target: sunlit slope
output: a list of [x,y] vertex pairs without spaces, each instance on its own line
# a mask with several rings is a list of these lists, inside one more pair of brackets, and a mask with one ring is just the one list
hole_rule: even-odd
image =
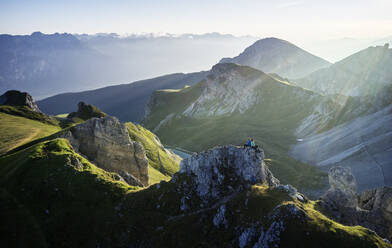
[[2,154],[17,147],[25,144],[36,139],[42,138],[50,135],[61,130],[60,125],[54,125],[43,122],[22,117],[8,114],[0,112],[0,154]]
[[[103,171],[75,153],[67,141],[62,138],[49,141],[42,142],[22,151],[0,158],[0,216],[2,220],[0,227],[1,233],[5,234],[0,241],[2,247],[30,246],[41,247],[97,247],[122,247],[126,246],[147,247],[194,247],[202,245],[208,247],[215,246],[218,239],[221,246],[227,247],[234,238],[240,235],[236,231],[235,226],[248,227],[250,223],[262,223],[267,226],[272,225],[267,217],[276,215],[274,211],[280,205],[279,215],[285,219],[285,229],[280,232],[280,247],[291,247],[295,245],[303,247],[387,247],[386,243],[373,232],[361,227],[350,227],[341,225],[329,219],[317,211],[316,202],[301,202],[290,197],[287,192],[263,186],[254,186],[228,198],[225,203],[226,209],[225,217],[230,223],[230,229],[217,228],[214,224],[214,217],[221,203],[210,208],[201,209],[197,199],[192,199],[192,210],[184,215],[181,209],[182,198],[193,192],[185,186],[188,180],[183,174],[174,181],[161,183],[159,187],[153,186],[142,190],[130,187],[117,179],[114,174]],[[301,216],[301,221],[296,221],[297,216]],[[294,208],[298,210],[294,213],[290,210]]]
[[145,149],[147,157],[149,161],[149,178],[150,184],[156,183],[162,180],[169,180],[173,174],[179,170],[179,165],[181,158],[170,151],[165,149],[157,137],[153,133],[139,125],[134,124],[129,122],[126,126],[130,135],[131,139],[141,143]]
[[120,221],[113,222],[117,217],[115,207],[129,190],[134,189],[122,182],[115,180],[115,175],[98,168],[76,153],[65,139],[56,139],[50,141],[42,142],[19,152],[0,158],[0,203],[2,223],[0,226],[3,236],[0,242],[1,246],[7,247],[11,244],[18,244],[22,247],[30,246],[41,247],[70,247],[91,246],[91,240],[101,237],[103,233],[110,233],[122,227]]
[[328,169],[335,165],[351,167],[350,168],[357,181],[357,187],[358,191],[386,186],[392,186],[392,158],[391,154],[392,148],[392,103],[390,105],[373,114],[362,116],[324,132],[306,137],[292,147],[291,152],[292,156],[302,161],[318,165],[321,168]]
[[[193,86],[177,91],[157,91],[152,97],[148,106],[149,114],[144,121],[144,125],[150,130],[154,130],[165,144],[176,147],[180,147],[193,151],[200,151],[217,145],[232,144],[241,145],[246,142],[248,137],[253,137],[258,145],[262,146],[265,150],[271,169],[283,183],[290,183],[300,188],[310,188],[321,187],[325,182],[325,174],[320,172],[317,168],[298,162],[288,156],[289,147],[296,142],[296,129],[306,117],[314,113],[316,105],[324,101],[323,97],[310,91],[278,81],[264,73],[249,67],[230,64],[217,64],[207,79]],[[317,130],[322,122],[315,121],[310,128]]]
[[389,49],[387,45],[384,46],[370,47],[352,55],[338,62],[327,68],[321,69],[301,79],[295,80],[295,83],[303,87],[325,94],[333,94],[337,93],[347,95],[357,96],[377,93],[382,87],[392,84],[392,49]]

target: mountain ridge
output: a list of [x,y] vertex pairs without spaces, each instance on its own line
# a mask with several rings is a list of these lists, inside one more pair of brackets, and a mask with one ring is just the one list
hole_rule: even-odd
[[297,79],[294,83],[302,87],[316,91],[322,94],[340,94],[352,96],[360,96],[376,94],[383,87],[392,84],[392,73],[389,71],[392,66],[392,49],[387,45],[367,48],[349,56],[335,63],[329,67],[318,70],[303,78]]
[[267,73],[276,73],[281,76],[291,78],[299,78],[304,76],[321,68],[329,66],[329,62],[321,58],[311,54],[287,41],[272,37],[270,38],[265,38],[257,41],[247,48],[239,55],[233,58],[223,58],[219,63],[237,63],[243,65],[247,65],[263,71]]

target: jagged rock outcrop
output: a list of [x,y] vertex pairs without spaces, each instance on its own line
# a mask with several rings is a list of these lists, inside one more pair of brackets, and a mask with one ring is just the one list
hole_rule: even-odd
[[114,117],[109,116],[102,118],[94,118],[87,121],[72,128],[61,136],[68,139],[73,148],[79,153],[86,157],[96,165],[108,171],[119,173],[130,184],[138,186],[142,185],[147,187],[149,178],[148,173],[148,162],[144,148],[140,143],[131,140],[128,132],[124,124]]
[[331,168],[328,175],[329,179],[330,189],[321,197],[325,200],[336,205],[347,207],[357,207],[356,188],[356,181],[349,167],[343,167],[337,166],[332,168]]
[[392,239],[392,187],[384,187],[366,191],[359,194],[356,191],[356,180],[349,168],[336,166],[330,169],[329,174],[330,189],[321,197],[320,205],[322,206],[324,212],[330,217],[346,225],[360,225],[373,230],[381,236],[390,240]]
[[31,95],[26,92],[22,92],[15,90],[10,90],[0,96],[0,105],[23,106],[21,107],[26,106],[30,108],[32,110],[36,112],[41,112],[33,99]]
[[276,186],[280,183],[272,174],[264,162],[264,154],[262,150],[249,148],[242,148],[234,146],[224,146],[208,150],[182,160],[180,166],[180,173],[193,176],[194,183],[196,186],[198,195],[203,199],[215,199],[234,192],[243,190],[253,184],[259,183],[261,184],[265,183],[271,186]]
[[85,120],[96,117],[97,118],[99,118],[107,116],[106,114],[101,111],[96,107],[92,105],[84,103],[85,102],[79,102],[78,104],[78,108],[77,112],[73,112],[71,113],[66,117],[71,118],[72,118],[76,117]]

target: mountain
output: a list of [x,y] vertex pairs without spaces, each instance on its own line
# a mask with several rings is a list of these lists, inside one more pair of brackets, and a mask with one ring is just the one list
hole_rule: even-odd
[[234,64],[221,63],[214,66],[206,77],[198,84],[178,90],[161,90],[154,93],[147,107],[147,115],[142,124],[157,134],[165,144],[175,147],[179,147],[192,151],[200,151],[218,145],[222,145],[230,143],[240,145],[245,142],[248,137],[254,137],[257,143],[265,148],[270,168],[284,183],[290,183],[300,188],[316,188],[326,184],[326,176],[314,167],[300,163],[287,156],[290,145],[295,143],[297,138],[295,132],[305,118],[313,114],[314,118],[311,124],[307,127],[306,132],[315,132],[328,122],[328,118],[323,119],[332,111],[334,103],[317,94],[275,79],[267,74],[253,68]]
[[[265,148],[268,164],[275,175],[281,179],[283,183],[289,183],[308,193],[310,189],[320,189],[326,185],[326,176],[314,166],[318,161],[302,159],[308,155],[313,156],[306,148],[299,151],[300,155],[292,157],[290,153],[292,146],[307,138],[332,129],[362,116],[369,115],[381,110],[390,104],[390,95],[386,89],[375,98],[363,97],[324,96],[280,80],[253,68],[246,66],[220,63],[214,66],[204,80],[192,86],[177,90],[161,90],[154,93],[147,107],[147,115],[143,122],[147,128],[156,132],[164,143],[171,146],[184,148],[191,151],[200,151],[218,145],[223,145],[229,143],[241,145],[251,136],[259,145]],[[353,171],[354,175],[360,179],[369,171],[373,170],[374,165],[373,161],[362,161],[359,167],[360,157],[345,166],[357,167]],[[379,134],[373,128],[370,133],[361,137],[361,144],[364,145],[372,139],[372,135],[382,135],[388,140],[388,132],[385,128],[378,130]],[[376,177],[368,180],[359,180],[360,189],[368,189],[381,184]],[[370,156],[375,156],[389,146],[380,142],[376,149],[368,150]],[[334,149],[328,153],[329,159],[342,150]],[[333,140],[328,139],[328,134],[325,139],[329,142],[325,147],[334,146]],[[319,167],[322,171],[327,172],[328,167]],[[388,163],[389,159],[382,157],[383,162]],[[357,144],[354,139],[345,141]],[[386,171],[388,179],[391,171]],[[311,147],[317,152],[317,147]]]
[[374,232],[361,226],[345,226],[332,220],[321,213],[317,208],[316,202],[309,200],[290,186],[279,185],[265,164],[262,151],[228,146],[214,149],[194,156],[182,163],[180,171],[168,182],[163,182],[144,189],[129,186],[113,174],[100,169],[75,152],[65,139],[54,139],[38,143],[22,151],[0,158],[0,215],[2,219],[0,229],[4,235],[0,242],[1,246],[74,247],[231,247],[368,247],[386,247],[390,245]]
[[384,86],[392,84],[392,73],[390,69],[392,66],[392,48],[391,50],[387,44],[383,46],[370,47],[354,54],[330,66],[330,67],[321,69],[303,78],[295,80],[296,84],[323,94],[340,94],[354,96],[373,94],[377,93]]
[[294,79],[303,77],[319,69],[327,67],[331,64],[328,61],[311,54],[287,41],[275,38],[266,38],[257,41],[252,45],[245,49],[242,53],[235,57],[231,58],[223,58],[219,63],[235,63],[250,66],[268,73],[275,73],[283,77]]
[[[304,137],[291,148],[290,153],[293,157],[306,163],[315,164],[325,170],[336,165],[350,167],[353,173],[358,180],[358,190],[362,191],[368,189],[385,186],[392,186],[392,169],[390,165],[392,161],[390,154],[392,147],[392,85],[388,88],[384,88],[382,92],[371,100],[373,107],[379,101],[384,99],[386,103],[381,105],[376,112],[370,111],[370,114],[365,112],[358,117],[342,123],[326,131]],[[357,100],[353,109],[362,109],[364,104]],[[370,109],[368,106],[363,109]]]
[[40,32],[36,32],[30,35],[0,35],[0,93],[12,89],[27,91],[36,98],[42,98],[65,92],[74,92],[98,88],[110,85],[131,82],[142,79],[155,77],[175,72],[181,72],[200,71],[214,64],[222,57],[228,54],[233,54],[254,41],[254,37],[236,37],[229,35],[222,35],[217,33],[201,35],[164,36],[148,35],[132,35],[123,37],[115,34],[83,35],[74,35],[66,33],[44,34]]
[[110,58],[84,45],[76,38],[70,34],[54,34],[48,35],[37,32],[30,35],[0,35],[0,91],[5,91],[11,89],[16,89],[30,92],[34,97],[41,97],[60,92],[72,90],[78,90],[93,87],[109,79],[102,73],[106,63],[102,63],[106,60],[110,63]]
[[181,88],[187,85],[192,85],[200,81],[206,74],[206,72],[198,72],[196,73],[181,74],[183,73],[172,74],[155,78],[139,81],[133,83],[106,87],[94,90],[75,93],[66,93],[47,98],[37,102],[40,109],[45,113],[54,115],[73,112],[76,105],[82,101],[95,105],[105,112],[118,118],[123,121],[129,121],[138,122],[143,118],[145,110],[144,109],[152,93],[158,89],[173,88]]

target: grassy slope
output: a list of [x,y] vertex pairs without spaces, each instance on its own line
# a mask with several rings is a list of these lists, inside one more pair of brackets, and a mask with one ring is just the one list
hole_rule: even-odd
[[[291,219],[293,213],[283,208],[280,214],[287,217],[285,221],[285,227],[280,236],[280,247],[318,247],[320,248],[339,247],[351,248],[358,247],[368,248],[373,247],[389,247],[380,237],[373,235],[373,232],[360,226],[345,226],[331,220],[315,209],[316,202],[310,201],[304,203],[292,199],[287,193],[274,189],[265,186],[255,185],[247,191],[239,194],[234,197],[226,203],[225,217],[229,228],[214,228],[212,224],[214,216],[216,215],[217,209],[213,209],[202,211],[202,214],[189,214],[178,220],[169,221],[165,227],[160,233],[160,242],[165,244],[169,247],[233,247],[233,238],[238,230],[233,231],[236,227],[240,226],[245,228],[250,227],[255,223],[264,223],[267,227],[273,222],[268,217],[278,205],[296,205],[305,216],[307,220],[303,222],[296,219]],[[257,238],[251,241],[256,242],[261,232],[257,236]]]
[[52,125],[47,123],[18,116],[2,113],[0,113],[0,155],[16,147],[27,143],[33,140],[45,137],[50,135],[62,129],[57,125]]
[[[0,230],[5,236],[0,241],[0,246],[64,247],[121,247],[129,245],[164,247],[210,247],[219,240],[221,246],[228,245],[228,241],[234,234],[230,231],[213,228],[212,219],[217,209],[212,209],[174,219],[168,217],[180,214],[181,198],[184,192],[182,187],[186,187],[181,178],[176,182],[163,182],[160,187],[150,187],[141,191],[116,180],[114,174],[103,171],[76,154],[65,139],[56,139],[39,143],[24,150],[0,158],[0,215],[1,221]],[[261,220],[279,204],[296,204],[304,210],[309,219],[306,223],[289,223],[283,234],[282,242],[286,242],[304,247],[387,247],[380,238],[362,227],[346,227],[332,221],[314,209],[314,201],[306,204],[291,200],[287,194],[261,186],[254,186],[247,192],[241,193],[227,203],[227,218],[233,226],[242,225],[257,220]],[[80,167],[71,162],[77,158],[81,163]],[[246,197],[248,201],[247,208],[243,203]],[[281,247],[293,247],[286,244]]]
[[[125,195],[127,191],[133,189],[124,183],[116,181],[114,175],[96,167],[74,152],[67,141],[63,139],[56,139],[50,141],[42,142],[19,152],[0,158],[0,184],[2,201],[1,210],[2,219],[7,221],[8,226],[1,225],[2,233],[6,233],[11,240],[26,245],[32,241],[39,247],[46,247],[53,246],[56,242],[58,247],[65,247],[70,246],[77,247],[89,245],[87,236],[94,237],[111,227],[115,203]],[[80,168],[69,164],[72,157],[80,160],[82,164]]]
[[[15,151],[28,147],[42,141],[53,139],[51,135],[58,132],[64,128],[83,122],[82,119],[75,117],[71,120],[67,119],[55,119],[39,113],[33,112],[26,108],[6,106],[0,106],[0,134],[0,155],[17,148]],[[150,172],[150,183],[154,184],[163,180],[169,180],[173,174],[179,169],[179,160],[174,159],[169,156],[164,149],[158,146],[154,134],[139,126],[128,123],[127,126],[132,138],[142,143],[146,150],[150,165],[149,174]],[[84,114],[84,118],[91,118],[91,115],[105,114],[96,107],[92,106],[92,113]],[[159,160],[157,155],[159,151]],[[11,114],[3,113],[7,112]]]
[[66,113],[63,113],[65,114],[60,114],[56,115],[56,117],[63,118],[68,118],[66,117],[70,114]]
[[157,137],[153,133],[139,125],[134,124],[129,122],[126,126],[129,132],[131,139],[140,142],[146,150],[146,154],[149,161],[149,168],[150,184],[158,183],[162,180],[169,180],[173,174],[179,170],[179,166],[180,158],[176,156],[171,156],[161,145]]
[[[322,172],[316,167],[297,161],[287,155],[291,144],[297,142],[293,132],[305,116],[310,115],[313,105],[319,100],[316,95],[312,100],[304,103],[303,99],[310,99],[314,94],[308,91],[302,90],[292,86],[267,79],[258,89],[262,102],[243,114],[236,113],[228,116],[201,118],[196,119],[187,117],[174,118],[160,128],[157,133],[160,138],[166,145],[178,147],[197,152],[219,145],[232,144],[241,145],[246,142],[248,137],[253,137],[258,145],[263,147],[268,158],[267,162],[274,174],[284,183],[289,183],[302,190],[320,188],[326,185],[327,181],[326,174]],[[154,98],[155,103],[150,116],[143,122],[147,128],[152,129],[163,119],[171,113],[182,113],[190,103],[194,101],[200,93],[203,87],[203,82],[178,92],[170,91],[160,91],[155,93]],[[300,98],[296,94],[304,94]]]

